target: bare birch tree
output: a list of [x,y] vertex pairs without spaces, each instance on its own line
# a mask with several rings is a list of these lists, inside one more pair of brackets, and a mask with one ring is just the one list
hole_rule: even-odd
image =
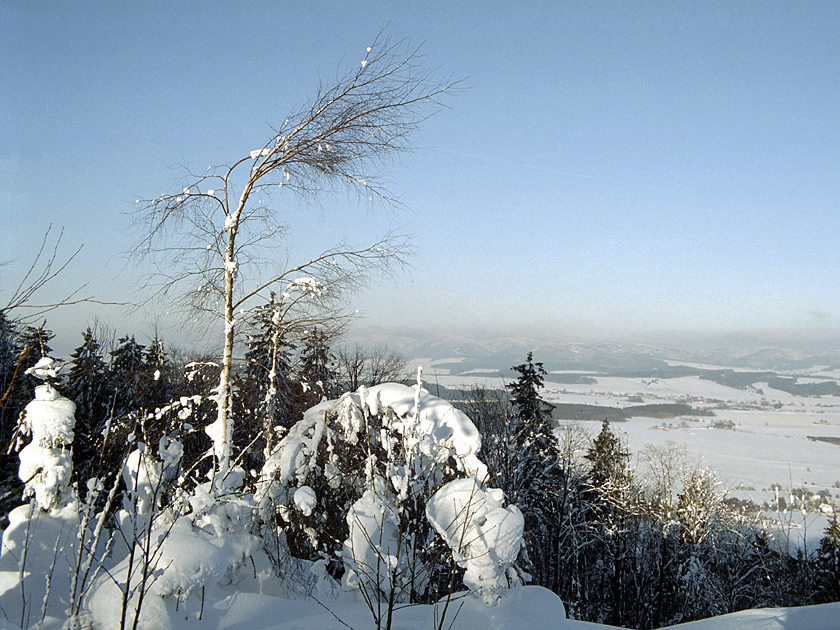
[[342,383],[350,391],[356,391],[361,385],[372,386],[386,382],[402,382],[410,379],[410,372],[406,358],[398,352],[389,348],[385,345],[377,345],[367,349],[357,342],[352,346],[341,348],[335,353]]
[[214,440],[217,478],[226,476],[230,466],[232,435],[231,400],[231,370],[238,318],[271,290],[297,291],[320,300],[329,300],[339,288],[353,287],[372,270],[400,261],[405,239],[391,235],[368,247],[357,249],[338,246],[301,264],[276,267],[276,250],[283,242],[286,227],[267,203],[285,190],[311,198],[338,188],[348,188],[364,200],[393,202],[377,172],[392,157],[411,148],[409,138],[421,122],[440,106],[440,99],[454,84],[435,79],[433,72],[425,68],[416,49],[377,38],[357,67],[326,87],[322,85],[311,102],[284,120],[262,146],[204,174],[189,176],[181,190],[141,203],[138,217],[144,226],[143,236],[133,253],[151,257],[160,271],[155,280],[153,296],[180,296],[195,314],[214,313],[224,321],[223,359],[218,394],[218,419],[207,431]]

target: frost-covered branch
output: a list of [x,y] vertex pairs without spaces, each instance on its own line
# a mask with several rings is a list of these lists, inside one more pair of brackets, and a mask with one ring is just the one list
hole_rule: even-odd
[[60,307],[83,303],[92,303],[106,305],[123,305],[120,303],[99,301],[90,296],[83,297],[79,295],[87,284],[83,284],[56,300],[39,303],[33,302],[39,292],[61,274],[79,254],[83,246],[79,247],[69,255],[62,259],[59,258],[59,251],[64,229],[60,230],[50,246],[52,225],[47,228],[30,265],[4,305],[0,307],[0,312],[13,313],[16,320],[23,322],[32,321]]

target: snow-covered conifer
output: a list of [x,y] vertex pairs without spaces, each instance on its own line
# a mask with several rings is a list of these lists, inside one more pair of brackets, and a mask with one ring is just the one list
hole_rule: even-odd
[[834,511],[821,540],[818,552],[818,559],[816,580],[818,585],[817,601],[820,603],[840,601],[840,519],[836,510]]
[[303,347],[300,358],[299,378],[309,394],[307,397],[313,405],[323,398],[332,398],[338,393],[337,380],[337,369],[335,359],[329,347],[329,337],[323,329],[314,328],[303,337]]
[[46,382],[35,388],[35,398],[25,408],[23,419],[24,427],[32,441],[19,452],[20,463],[19,476],[25,484],[24,497],[33,496],[38,506],[44,510],[60,510],[75,499],[70,483],[72,471],[72,445],[74,440],[75,404],[60,394],[52,385],[56,373],[54,361],[49,358],[42,358],[27,372]]
[[545,370],[542,363],[533,361],[533,355],[529,352],[525,363],[512,367],[520,376],[508,385],[512,413],[503,426],[502,446],[506,453],[501,461],[505,464],[499,484],[522,511],[525,521],[525,541],[522,560],[524,567],[540,583],[551,584],[552,564],[555,553],[558,505],[565,495],[561,492],[566,472],[561,468],[559,445],[551,424],[551,406],[539,396],[544,384]]
[[112,389],[115,393],[115,415],[119,416],[132,411],[136,411],[142,404],[144,361],[144,353],[145,347],[138,343],[134,336],[126,336],[118,340],[118,345],[111,353],[111,366]]

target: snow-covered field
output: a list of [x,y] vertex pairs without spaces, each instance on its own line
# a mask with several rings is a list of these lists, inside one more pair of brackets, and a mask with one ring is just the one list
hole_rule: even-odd
[[[642,454],[646,447],[672,444],[685,448],[690,460],[713,469],[729,495],[775,506],[777,493],[770,485],[781,486],[780,496],[790,505],[790,490],[803,488],[813,493],[828,492],[835,507],[840,507],[840,445],[809,439],[815,437],[840,439],[840,397],[804,397],[773,389],[765,383],[756,383],[751,389],[736,389],[693,376],[668,379],[652,378],[628,378],[592,375],[595,384],[560,384],[547,382],[542,396],[549,402],[583,404],[625,408],[633,405],[683,402],[713,411],[715,417],[699,416],[667,419],[635,418],[613,426],[625,438],[641,473],[644,468]],[[802,514],[799,510],[782,515],[784,529],[812,547],[823,534],[828,516],[817,513]],[[454,389],[479,385],[501,389],[505,382],[502,377],[470,375],[438,375],[440,385]],[[600,429],[600,421],[586,421],[579,423],[593,435]],[[733,423],[729,429],[714,428],[714,424],[721,421]]]

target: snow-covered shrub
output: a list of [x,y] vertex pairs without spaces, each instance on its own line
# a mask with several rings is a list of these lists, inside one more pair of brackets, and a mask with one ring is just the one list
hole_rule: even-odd
[[[215,534],[210,528],[197,526],[191,517],[167,513],[158,520],[146,541],[138,541],[135,551],[119,560],[110,570],[112,577],[100,577],[87,602],[93,618],[100,628],[132,627],[136,614],[139,628],[179,628],[178,620],[190,616],[198,619],[206,589],[217,589],[238,583],[258,565],[248,562],[259,550],[259,539],[244,532]],[[247,572],[242,570],[247,562]],[[267,562],[262,563],[267,569]]]
[[[402,601],[410,594],[407,590],[409,570],[407,554],[401,553],[401,545],[406,544],[403,540],[398,509],[383,487],[385,481],[380,478],[375,488],[368,489],[350,508],[346,518],[349,534],[342,551],[342,560],[345,568],[344,585],[361,591],[370,604],[375,600],[386,600],[393,593],[397,601]],[[423,572],[415,577],[415,590],[421,590],[428,576]]]
[[[179,441],[165,436],[159,442],[156,455],[142,443],[127,457],[122,473],[124,483],[123,506],[114,517],[120,534],[108,573],[98,579],[86,601],[93,618],[101,628],[131,627],[137,621],[139,627],[174,628],[188,610],[192,614],[202,610],[205,588],[215,589],[238,584],[261,566],[261,579],[266,579],[270,563],[260,550],[261,542],[255,534],[255,504],[252,495],[240,494],[218,495],[219,485],[208,480],[187,490],[180,469],[183,447]],[[229,474],[230,485],[240,486],[245,472],[234,467]]]
[[122,497],[122,509],[116,515],[117,521],[126,541],[142,540],[147,537],[150,528],[154,527],[154,520],[161,514],[161,509],[173,495],[173,485],[178,475],[183,448],[180,442],[165,435],[159,440],[158,450],[159,458],[155,456],[144,442],[139,442],[123,462],[121,476],[125,487]]
[[71,572],[67,568],[75,566],[80,523],[79,514],[75,504],[70,504],[61,509],[42,510],[34,501],[11,510],[9,514],[9,525],[3,533],[0,555],[0,622],[8,621],[25,628],[49,617],[64,617],[65,606],[62,601],[67,602],[71,589]]
[[[447,402],[418,387],[388,383],[347,394],[309,409],[272,452],[261,473],[257,495],[265,521],[275,520],[284,529],[292,551],[297,555],[328,560],[333,576],[342,575],[345,588],[358,588],[368,601],[431,601],[450,586],[445,570],[447,551],[426,514],[426,505],[435,492],[453,480],[465,477],[480,493],[486,491],[487,469],[477,456],[482,440],[469,418]],[[501,491],[496,491],[484,502],[503,511]],[[511,553],[501,551],[506,563]],[[474,584],[483,585],[482,578],[476,577]],[[487,536],[488,547],[495,542]],[[478,522],[468,521],[468,528]],[[516,519],[512,515],[505,525]]]

